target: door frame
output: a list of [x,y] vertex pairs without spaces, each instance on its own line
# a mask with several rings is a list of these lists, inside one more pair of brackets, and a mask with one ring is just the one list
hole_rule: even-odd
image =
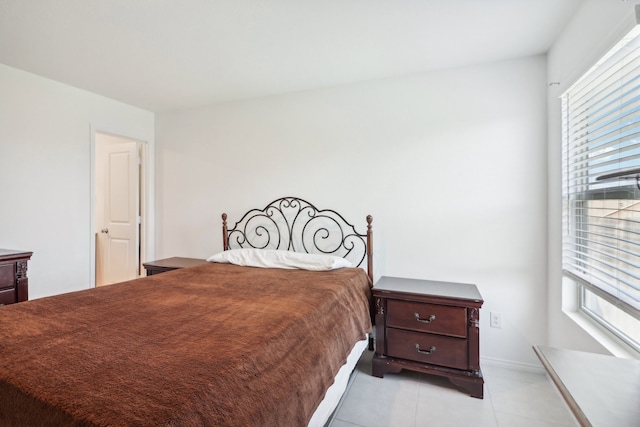
[[140,179],[139,188],[140,212],[142,225],[139,238],[141,251],[138,262],[140,270],[140,275],[144,275],[142,263],[155,258],[154,214],[154,181],[153,176],[154,152],[152,143],[144,138],[125,132],[119,132],[111,128],[92,124],[90,139],[90,228],[89,232],[90,260],[89,283],[92,288],[96,286],[96,225],[97,221],[96,204],[96,133],[105,134],[133,141],[140,143]]

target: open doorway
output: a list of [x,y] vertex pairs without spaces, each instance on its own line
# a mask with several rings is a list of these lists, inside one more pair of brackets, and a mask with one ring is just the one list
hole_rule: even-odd
[[133,279],[141,276],[141,262],[145,251],[144,244],[145,198],[144,171],[146,154],[146,144],[136,140],[104,133],[96,132],[94,136],[94,167],[95,177],[94,184],[95,206],[95,285],[101,286]]

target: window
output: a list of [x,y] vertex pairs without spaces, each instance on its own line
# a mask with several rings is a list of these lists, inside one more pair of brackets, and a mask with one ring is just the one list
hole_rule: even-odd
[[579,285],[581,310],[640,352],[640,27],[636,27],[617,45],[562,96],[563,134],[563,273]]

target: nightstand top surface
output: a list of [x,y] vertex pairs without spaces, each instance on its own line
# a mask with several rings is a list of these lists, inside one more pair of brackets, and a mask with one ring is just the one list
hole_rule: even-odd
[[429,295],[460,299],[479,301],[483,301],[482,297],[477,288],[474,284],[414,279],[382,276],[374,286],[372,290],[382,292],[398,292],[421,295]]
[[143,263],[143,266],[148,267],[175,268],[184,268],[205,264],[207,261],[204,259],[188,258],[182,257],[173,257],[159,260],[151,261]]
[[6,260],[18,258],[30,258],[33,252],[14,250],[4,249],[0,249],[0,260]]

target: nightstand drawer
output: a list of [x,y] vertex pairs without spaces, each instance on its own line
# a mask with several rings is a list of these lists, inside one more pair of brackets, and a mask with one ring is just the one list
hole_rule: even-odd
[[427,334],[388,328],[386,337],[387,353],[390,357],[395,357],[413,361],[443,366],[460,369],[468,369],[467,344],[466,340],[438,335]]
[[12,289],[4,289],[0,290],[0,305],[4,305],[16,303],[17,301],[15,288],[10,288]]
[[10,264],[0,264],[0,289],[9,288],[15,288],[15,274],[16,266],[14,262]]
[[463,307],[456,307],[441,305],[405,301],[389,299],[387,302],[387,311],[386,326],[391,327],[433,333],[464,338],[467,336],[467,310]]

